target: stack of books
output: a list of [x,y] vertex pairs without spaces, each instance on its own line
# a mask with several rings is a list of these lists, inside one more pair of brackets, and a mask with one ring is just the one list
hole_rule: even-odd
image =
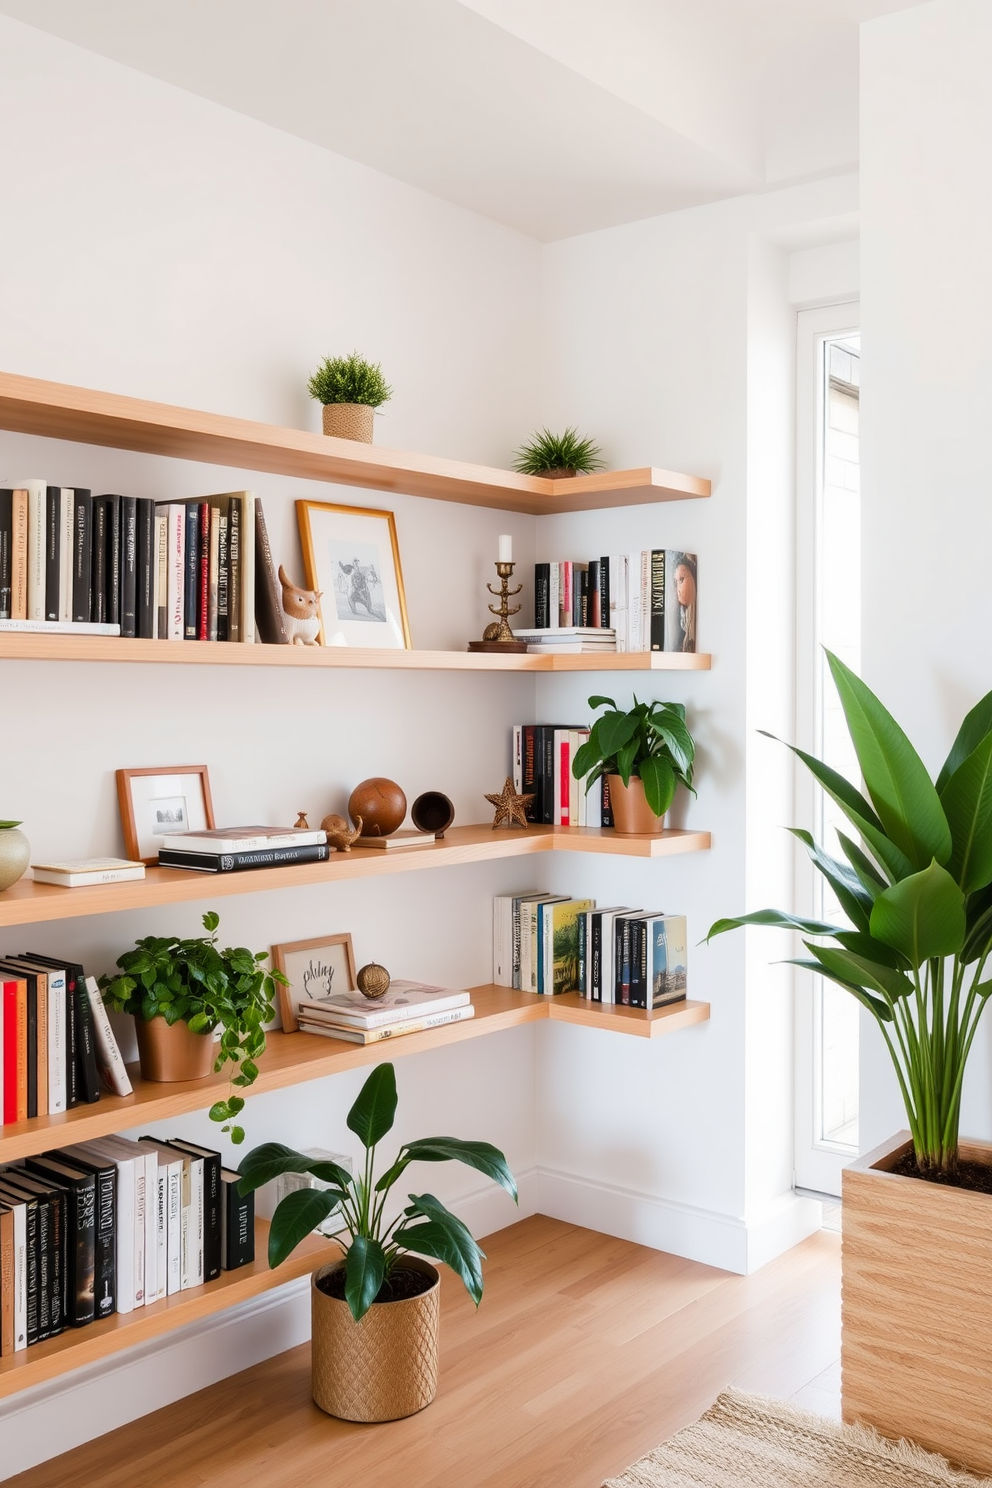
[[[535,631],[540,635],[571,630],[614,631],[616,652],[676,651],[696,652],[697,583],[697,556],[681,550],[652,549],[633,553],[606,556],[583,563],[570,560],[535,564]],[[529,639],[528,632],[514,632],[522,639]]]
[[371,1044],[473,1018],[475,1012],[469,992],[411,981],[393,980],[383,998],[369,1000],[358,991],[334,993],[302,1004],[297,1008],[297,1018],[302,1031],[360,1044]]
[[326,861],[329,855],[326,832],[321,829],[275,828],[256,826],[209,829],[194,833],[170,834],[159,849],[159,866],[213,873],[229,872],[299,863]]
[[511,772],[516,792],[534,797],[527,811],[528,819],[536,823],[566,827],[613,827],[607,780],[603,776],[587,791],[585,779],[579,780],[572,772],[572,762],[578,749],[589,738],[589,727],[547,724],[526,724],[513,726],[511,745]]
[[529,630],[515,630],[516,639],[527,642],[529,652],[533,654],[556,654],[616,652],[616,635],[614,629],[573,626],[560,626]]

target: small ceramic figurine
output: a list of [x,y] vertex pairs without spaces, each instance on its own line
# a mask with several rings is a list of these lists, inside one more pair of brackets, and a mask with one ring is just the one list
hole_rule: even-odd
[[362,820],[360,816],[355,818],[356,826],[354,830],[350,828],[346,819],[338,814],[332,814],[323,818],[320,824],[322,830],[326,831],[328,845],[335,850],[341,852],[350,852],[352,844],[361,836]]
[[306,812],[300,811],[294,825],[295,829],[308,829],[309,825]]
[[296,587],[286,575],[284,567],[280,565],[278,575],[282,588],[282,606],[286,623],[286,631],[291,644],[317,645],[320,626],[319,603],[322,591],[310,591]]

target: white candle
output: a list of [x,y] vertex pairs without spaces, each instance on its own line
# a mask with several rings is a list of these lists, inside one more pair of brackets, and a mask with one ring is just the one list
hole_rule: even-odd
[[509,563],[513,561],[512,556],[512,535],[500,535],[498,539],[498,561],[502,563]]

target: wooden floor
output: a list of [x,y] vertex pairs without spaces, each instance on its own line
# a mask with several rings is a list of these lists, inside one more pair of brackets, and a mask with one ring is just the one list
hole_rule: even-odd
[[673,1432],[695,1419],[727,1384],[800,1403],[823,1414],[839,1416],[839,1235],[822,1232],[746,1279],[540,1216],[489,1237],[484,1300],[478,1314],[449,1272],[443,1278],[440,1384],[435,1403],[414,1418],[378,1426],[351,1425],[323,1415],[309,1399],[309,1345],[299,1347],[8,1481],[10,1488],[327,1488],[595,1488]]

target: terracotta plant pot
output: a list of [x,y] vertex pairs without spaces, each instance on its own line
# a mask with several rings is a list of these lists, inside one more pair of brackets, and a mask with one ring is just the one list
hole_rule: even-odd
[[28,866],[30,859],[30,847],[27,837],[16,827],[0,828],[0,892],[10,887],[22,877]]
[[[844,1421],[865,1421],[890,1438],[906,1437],[983,1475],[992,1474],[992,1415],[989,1410],[989,1382],[992,1377],[992,1196],[893,1173],[890,1169],[911,1144],[905,1132],[857,1161],[843,1171],[842,1293],[842,1401]],[[961,1158],[992,1165],[992,1143],[962,1141]]]
[[141,1074],[144,1079],[156,1082],[177,1082],[203,1078],[212,1072],[215,1057],[214,1039],[211,1033],[191,1033],[185,1022],[178,1022],[170,1026],[163,1017],[157,1016],[149,1021],[135,1017]]
[[327,435],[371,444],[373,439],[374,410],[371,406],[360,404],[337,403],[323,406],[323,433]]
[[659,834],[663,828],[664,816],[659,816],[650,810],[645,798],[643,782],[633,775],[626,787],[619,775],[610,775],[608,779],[610,803],[613,813],[615,831],[622,834]]
[[436,1394],[438,1366],[437,1347],[440,1293],[438,1271],[426,1261],[414,1256],[403,1256],[402,1264],[432,1278],[432,1287],[416,1297],[387,1303],[374,1303],[359,1323],[355,1322],[346,1302],[329,1296],[317,1286],[318,1279],[344,1266],[343,1260],[318,1270],[312,1278],[312,1390],[314,1402],[324,1411],[341,1419],[359,1422],[381,1422],[409,1416],[429,1405]]

